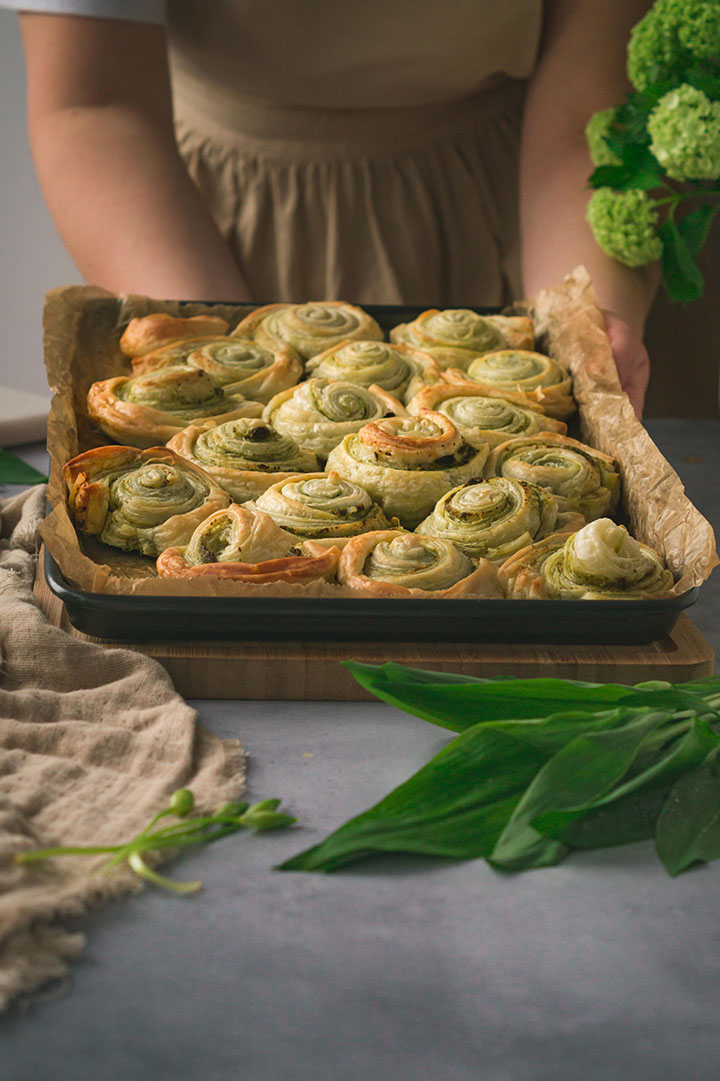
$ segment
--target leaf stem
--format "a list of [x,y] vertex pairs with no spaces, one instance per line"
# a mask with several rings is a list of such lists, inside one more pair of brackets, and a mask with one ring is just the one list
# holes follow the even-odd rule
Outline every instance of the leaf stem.
[[202,888],[202,883],[198,881],[186,882],[177,882],[151,869],[144,861],[138,852],[133,852],[128,858],[128,863],[138,876],[156,885],[180,894],[188,894],[196,892]]

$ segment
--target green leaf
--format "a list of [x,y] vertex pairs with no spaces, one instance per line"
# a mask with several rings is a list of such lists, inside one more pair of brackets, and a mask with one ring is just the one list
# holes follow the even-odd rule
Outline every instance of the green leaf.
[[647,147],[634,143],[626,144],[617,150],[609,139],[607,144],[622,157],[622,165],[604,165],[597,167],[591,175],[589,182],[592,187],[609,187],[619,191],[634,190],[652,190],[662,185],[664,174],[661,167]]
[[[511,731],[508,725],[478,725],[459,736],[416,773],[372,808],[347,822],[319,844],[290,859],[279,868],[283,870],[330,871],[375,852],[406,852],[463,859],[479,857],[489,854],[522,793],[539,769],[556,748],[558,733],[548,726],[547,738],[535,731],[533,739],[523,739],[527,725],[517,724]],[[565,724],[561,741],[568,738]]]
[[720,65],[709,61],[697,61],[686,71],[683,81],[704,92],[710,99],[715,101],[720,100]]
[[[523,679],[486,679],[414,669],[393,663],[378,666],[349,661],[344,663],[361,685],[386,702],[430,722],[453,731],[463,731],[481,722],[510,719],[515,720],[530,719],[578,709],[585,711],[606,710],[619,704],[680,709],[698,709],[697,699],[689,694],[685,684],[681,689],[668,684],[661,690],[630,687],[616,684],[598,684],[549,678]],[[716,688],[720,694],[720,680]]]
[[652,752],[649,761],[643,761],[642,748],[626,780],[601,797],[574,812],[552,812],[540,815],[533,820],[533,828],[544,835],[580,848],[599,848],[653,837],[655,830],[655,821],[671,785],[688,771],[703,762],[720,744],[720,736],[703,721],[694,719],[685,734]]
[[605,730],[581,733],[559,750],[540,770],[516,807],[489,858],[492,865],[512,869],[537,865],[535,858],[536,841],[539,834],[535,828],[537,820],[550,812],[581,811],[606,794],[627,774],[642,745],[649,736],[672,719],[672,714],[666,711],[650,711],[625,708],[616,710],[616,725]]
[[704,278],[673,218],[669,217],[658,230],[658,234],[663,242],[662,273],[664,285],[671,300],[686,304],[698,299],[702,296],[704,289]]
[[47,477],[6,450],[0,447],[0,485],[12,484],[29,485],[48,481]]
[[656,850],[663,864],[670,874],[675,875],[698,861],[709,861],[720,857],[720,765],[716,757],[679,779],[670,791],[658,818],[656,833]]
[[576,711],[530,721],[504,721],[479,724],[460,735],[414,775],[368,811],[347,822],[325,840],[283,864],[281,870],[329,871],[378,851],[398,851],[463,859],[487,856],[492,851],[520,797],[544,763],[578,734],[624,723],[625,711],[614,710],[596,714]]
[[720,204],[713,205],[703,204],[683,216],[677,223],[677,228],[691,258],[696,259],[702,250],[715,215],[720,208]]

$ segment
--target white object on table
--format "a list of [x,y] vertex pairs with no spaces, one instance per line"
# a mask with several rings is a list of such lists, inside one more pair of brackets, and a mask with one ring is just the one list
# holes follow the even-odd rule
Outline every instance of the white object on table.
[[50,397],[29,392],[0,384],[0,447],[9,447],[45,439],[47,431],[47,422],[50,405]]

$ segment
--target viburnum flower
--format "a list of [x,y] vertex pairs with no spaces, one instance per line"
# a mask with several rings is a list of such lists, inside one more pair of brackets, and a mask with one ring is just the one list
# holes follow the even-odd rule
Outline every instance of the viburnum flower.
[[650,114],[647,127],[651,140],[650,150],[669,177],[677,181],[694,180],[713,180],[720,177],[720,102],[712,102],[704,92],[688,84],[683,84],[662,96]]
[[614,152],[607,146],[606,139],[616,115],[616,108],[612,107],[594,113],[586,125],[585,132],[589,153],[592,161],[595,166],[620,164],[620,160]]
[[588,202],[587,219],[598,244],[608,255],[627,266],[634,267],[645,265],[660,258],[662,254],[662,242],[657,235],[658,213],[646,191],[632,190],[621,192],[608,188],[599,188]]
[[627,54],[627,70],[630,81],[637,90],[643,90],[652,84],[668,80],[681,81],[683,69],[696,60],[711,60],[720,57],[720,5],[717,0],[657,0],[632,31]]

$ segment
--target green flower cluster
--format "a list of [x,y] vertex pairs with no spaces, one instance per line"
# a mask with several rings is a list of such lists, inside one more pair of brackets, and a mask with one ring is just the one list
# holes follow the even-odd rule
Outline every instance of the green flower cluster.
[[628,76],[636,90],[643,90],[652,84],[682,77],[682,70],[695,60],[712,60],[720,57],[720,5],[717,0],[656,0],[653,6],[633,29],[628,47]]
[[617,111],[615,107],[596,112],[592,115],[585,128],[585,134],[591,159],[595,166],[620,164],[620,160],[614,152],[607,145],[606,138],[616,117]]
[[662,257],[662,242],[657,235],[658,215],[653,203],[646,192],[640,190],[616,191],[609,188],[599,188],[592,197],[587,207],[587,219],[597,243],[611,257],[629,267],[643,266]]
[[648,118],[647,129],[651,139],[650,149],[669,177],[677,181],[694,180],[713,180],[720,177],[720,102],[713,102],[700,90],[686,83],[662,96]]

